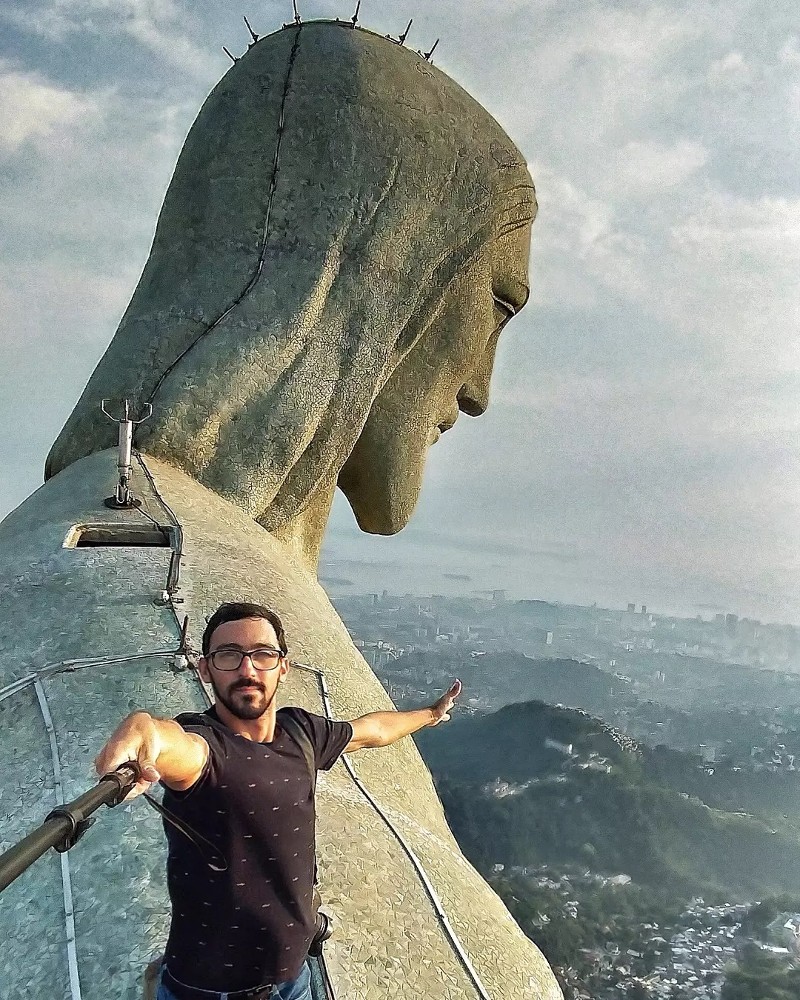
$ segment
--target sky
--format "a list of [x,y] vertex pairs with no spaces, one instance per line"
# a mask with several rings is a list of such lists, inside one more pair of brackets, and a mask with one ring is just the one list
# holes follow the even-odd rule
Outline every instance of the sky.
[[[534,176],[540,208],[533,235],[530,304],[502,335],[489,411],[478,420],[464,417],[431,451],[422,499],[410,528],[390,540],[360,534],[343,499],[336,502],[321,564],[323,580],[422,593],[506,588],[511,596],[620,607],[633,600],[657,612],[709,615],[724,610],[765,620],[800,623],[800,421],[797,332],[800,309],[800,35],[794,2],[598,2],[594,0],[439,0],[434,4],[362,0],[361,25],[396,37],[414,17],[407,44],[426,51],[440,38],[433,60],[486,106],[521,148]],[[148,254],[156,219],[179,150],[202,101],[230,64],[221,45],[241,54],[248,40],[241,14],[263,35],[292,19],[291,0],[247,5],[173,0],[5,0],[0,10],[0,518],[41,484],[44,457],[118,324]],[[355,3],[299,0],[302,16],[351,18]]]

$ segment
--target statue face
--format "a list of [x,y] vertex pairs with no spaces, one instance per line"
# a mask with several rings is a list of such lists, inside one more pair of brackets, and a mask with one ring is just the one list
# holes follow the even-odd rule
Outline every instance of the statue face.
[[530,223],[488,245],[481,257],[452,283],[432,324],[399,364],[374,401],[361,434],[339,477],[339,486],[345,494],[363,531],[380,534],[394,534],[408,523],[419,496],[428,448],[454,424],[460,412],[480,416],[488,406],[490,381],[498,338],[506,322],[525,305],[528,295],[528,267]]

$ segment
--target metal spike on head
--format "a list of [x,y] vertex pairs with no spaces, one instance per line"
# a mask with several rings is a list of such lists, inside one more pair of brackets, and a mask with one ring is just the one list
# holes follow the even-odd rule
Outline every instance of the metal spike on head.
[[351,20],[352,26],[355,27],[358,22],[358,18],[361,4],[361,0],[358,0],[354,14]]
[[441,39],[437,38],[432,47],[428,52],[424,54],[424,58],[426,61],[430,61],[432,56],[438,45],[440,40]]
[[243,19],[245,24],[252,39],[252,45],[258,42],[260,36],[253,30],[247,17],[243,14]]
[[294,20],[295,24],[301,24],[301,16],[300,16],[297,4],[297,0],[292,0],[293,8]]
[[400,45],[404,45],[409,33],[411,27],[413,23],[413,19],[414,18],[410,19],[406,28],[404,32],[400,35],[398,40]]
[[238,58],[234,56],[226,46],[222,46],[223,51],[227,54],[234,64],[238,62]]

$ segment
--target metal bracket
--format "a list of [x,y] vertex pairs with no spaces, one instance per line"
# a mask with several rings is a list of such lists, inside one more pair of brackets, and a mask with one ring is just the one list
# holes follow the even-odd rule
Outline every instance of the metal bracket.
[[54,849],[59,853],[65,853],[72,848],[95,821],[94,817],[78,818],[68,807],[60,807],[50,812],[45,818],[45,822],[52,819],[63,818],[68,820],[71,824],[71,829],[58,844],[54,845]]
[[153,605],[157,607],[166,607],[172,604],[184,604],[184,598],[176,595],[168,590],[163,590],[157,597],[153,599]]

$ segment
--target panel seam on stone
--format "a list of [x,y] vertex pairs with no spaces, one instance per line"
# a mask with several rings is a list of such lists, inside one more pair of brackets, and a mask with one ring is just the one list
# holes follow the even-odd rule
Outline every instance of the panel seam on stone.
[[194,339],[166,369],[157,380],[148,401],[151,406],[161,387],[167,378],[187,355],[194,349],[196,345],[221,324],[241,303],[254,289],[262,275],[270,231],[271,213],[277,181],[278,168],[285,121],[285,111],[291,77],[298,49],[302,27],[298,25],[289,56],[280,109],[274,160],[258,260],[254,272],[243,289],[232,303],[197,335]]
[[[69,861],[67,852],[61,852],[60,856],[66,931],[66,941],[70,989],[73,1000],[82,1000],[77,957],[75,922]],[[56,803],[60,806],[65,802],[58,749],[55,732],[44,689],[38,676],[33,682],[50,744],[53,770]]]

